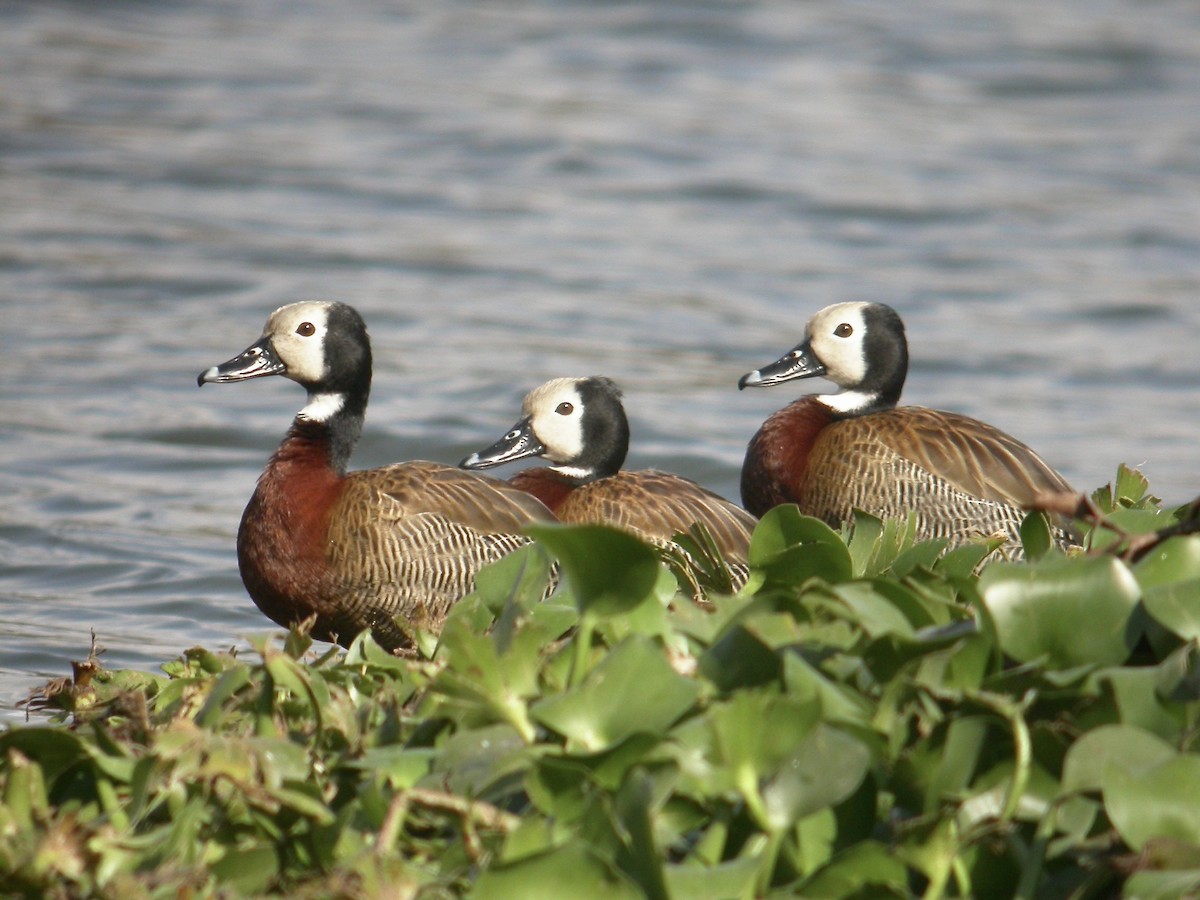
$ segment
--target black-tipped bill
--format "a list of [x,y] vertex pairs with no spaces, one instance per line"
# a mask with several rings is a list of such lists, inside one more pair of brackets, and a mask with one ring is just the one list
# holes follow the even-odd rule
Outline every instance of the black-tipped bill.
[[471,454],[458,465],[465,469],[484,469],[512,461],[540,455],[545,452],[545,448],[535,435],[529,417],[517,422],[505,436],[485,449]]
[[805,341],[774,362],[740,377],[738,384],[739,390],[754,386],[769,386],[792,380],[824,375],[827,369],[812,353],[809,343]]
[[207,383],[230,383],[260,377],[285,373],[286,367],[277,356],[272,348],[268,338],[264,337],[237,356],[219,365],[211,367],[198,375],[197,382],[200,387]]

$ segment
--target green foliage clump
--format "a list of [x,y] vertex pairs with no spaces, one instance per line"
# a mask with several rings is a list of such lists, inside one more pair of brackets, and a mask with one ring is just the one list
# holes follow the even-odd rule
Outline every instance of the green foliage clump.
[[[9,728],[0,739],[0,881],[13,896],[208,896],[751,897],[1177,897],[1200,891],[1200,543],[1193,509],[1164,510],[1136,473],[1126,470],[1091,502],[1087,551],[1065,556],[1052,548],[1040,512],[1026,522],[1024,563],[995,559],[997,544],[914,543],[905,525],[862,517],[842,534],[785,506],[766,515],[753,537],[750,582],[736,596],[713,591],[698,605],[651,547],[602,526],[539,526],[535,544],[489,569],[418,658],[390,657],[364,634],[346,651],[316,652],[302,631],[256,642],[254,660],[193,648],[158,674],[103,670],[93,658],[42,696],[62,722]],[[561,563],[565,586],[547,602],[538,602],[551,557]]]

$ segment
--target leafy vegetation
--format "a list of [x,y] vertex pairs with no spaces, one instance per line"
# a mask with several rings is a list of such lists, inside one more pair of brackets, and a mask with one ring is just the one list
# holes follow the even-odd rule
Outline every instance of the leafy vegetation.
[[[735,597],[714,593],[697,606],[651,547],[607,528],[540,526],[533,546],[492,567],[415,659],[392,658],[364,636],[349,649],[318,652],[302,632],[257,641],[254,660],[194,648],[156,674],[104,670],[94,657],[41,696],[62,722],[14,727],[0,735],[0,882],[15,896],[395,896],[735,898],[799,894],[810,897],[1175,897],[1200,892],[1200,539],[1181,524],[1196,511],[1162,509],[1137,473],[1122,469],[1113,486],[1098,492],[1089,552],[1067,557],[1052,549],[1039,513],[1024,528],[1026,562],[989,561],[990,544],[948,550],[939,542],[913,544],[903,525],[864,518],[842,535],[786,506],[765,517],[753,538],[750,584]],[[561,561],[566,584],[548,603],[537,602],[551,555]]]

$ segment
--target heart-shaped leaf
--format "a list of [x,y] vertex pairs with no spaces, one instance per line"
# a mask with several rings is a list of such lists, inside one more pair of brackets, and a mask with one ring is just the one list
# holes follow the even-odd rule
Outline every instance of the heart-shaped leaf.
[[1132,616],[1140,597],[1139,585],[1126,565],[1113,557],[1049,558],[1031,564],[995,563],[985,569],[979,580],[983,602],[994,621],[1004,652],[1020,663],[1043,659],[1052,670],[1090,664],[1099,666],[1120,664],[1127,658],[1139,635]]
[[762,517],[752,536],[749,552],[749,563],[768,582],[782,582],[797,584],[809,577],[820,577],[832,583],[852,577],[854,568],[849,549],[838,534],[822,521],[802,514],[793,503],[775,507]]
[[1064,793],[1102,789],[1105,769],[1112,764],[1133,775],[1139,775],[1176,756],[1176,751],[1166,741],[1140,728],[1127,725],[1110,725],[1097,728],[1085,734],[1069,748],[1064,761],[1061,788]]
[[1200,818],[1197,814],[1197,800],[1200,796],[1200,756],[1179,755],[1143,772],[1130,772],[1118,764],[1110,763],[1105,768],[1102,780],[1103,798],[1110,819],[1128,845],[1137,852],[1153,838],[1170,838],[1200,846]]
[[648,638],[632,634],[598,664],[578,687],[543,701],[533,707],[532,714],[536,720],[562,734],[582,749],[591,752],[602,750],[635,733],[663,734],[694,702],[700,690],[695,682],[674,672],[660,647]]

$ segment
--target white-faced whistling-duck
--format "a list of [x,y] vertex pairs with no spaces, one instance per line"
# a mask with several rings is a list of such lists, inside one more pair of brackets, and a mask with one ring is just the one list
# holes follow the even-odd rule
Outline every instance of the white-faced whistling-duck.
[[[975,537],[1002,534],[1015,543],[1028,506],[1044,493],[1071,492],[1070,485],[1029,447],[994,427],[963,415],[913,406],[897,406],[907,373],[908,351],[903,323],[894,309],[879,303],[853,302],[832,305],[817,312],[808,322],[803,341],[777,361],[741,377],[738,388],[770,385],[822,375],[843,390],[837,393],[804,396],[770,416],[749,442],[741,477],[742,500],[748,510],[759,516],[778,504],[796,503],[802,511],[836,526],[851,519],[855,508],[884,519],[915,517],[918,538],[945,537],[958,544]],[[1055,537],[1061,546],[1077,542],[1068,522],[1055,522]]]
[[543,457],[554,465],[517,472],[509,482],[537,497],[564,523],[604,523],[625,529],[660,547],[672,544],[673,537],[698,523],[708,531],[722,557],[730,564],[735,583],[744,579],[749,539],[757,520],[740,507],[684,477],[655,470],[621,471],[629,446],[630,431],[619,388],[610,379],[598,376],[554,379],[533,390],[524,398],[521,419],[497,443],[466,458],[460,465],[474,470],[534,456]]
[[282,306],[269,316],[260,339],[237,356],[200,374],[198,384],[227,383],[280,374],[307,389],[307,402],[263,472],[242,517],[236,544],[241,577],[253,601],[269,618],[286,627],[313,618],[312,636],[345,645],[367,627],[381,645],[393,651],[411,648],[413,628],[437,628],[452,604],[472,589],[477,570],[527,542],[520,530],[529,522],[554,518],[541,502],[506,483],[433,462],[416,461],[347,473],[347,464],[362,429],[372,377],[372,357],[366,326],[354,308],[339,302],[307,301]]

